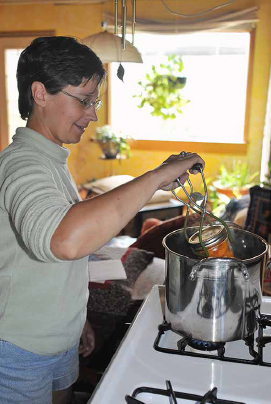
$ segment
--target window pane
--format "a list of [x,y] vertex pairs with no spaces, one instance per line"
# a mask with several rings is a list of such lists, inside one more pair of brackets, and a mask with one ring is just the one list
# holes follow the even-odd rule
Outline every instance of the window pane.
[[[119,131],[136,139],[165,140],[229,143],[243,143],[249,51],[250,33],[209,33],[207,34],[179,35],[162,35],[136,34],[136,45],[143,57],[144,64],[122,63],[125,69],[124,84],[115,76],[119,63],[112,63],[112,88],[111,123],[114,130]],[[166,62],[169,54],[181,55],[184,64],[184,68],[180,75],[187,77],[187,83],[182,91],[183,97],[191,101],[183,109],[183,114],[179,114],[175,120],[164,120],[160,117],[154,117],[150,114],[153,109],[149,106],[145,106],[141,109],[137,108],[141,99],[132,96],[140,93],[139,81],[145,81],[146,73],[151,71],[151,66],[155,65],[158,71],[160,64]]]
[[18,109],[18,95],[16,75],[17,65],[20,54],[22,51],[22,49],[5,49],[5,76],[6,86],[7,102],[8,122],[8,126],[9,142],[11,142],[12,137],[15,133],[16,128],[20,126],[25,126],[25,121],[21,119]]

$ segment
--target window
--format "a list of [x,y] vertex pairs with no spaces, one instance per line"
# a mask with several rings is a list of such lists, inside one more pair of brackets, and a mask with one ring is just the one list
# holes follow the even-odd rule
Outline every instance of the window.
[[20,126],[25,126],[25,121],[21,119],[18,109],[18,93],[16,77],[16,73],[19,56],[23,49],[6,49],[4,55],[5,59],[6,93],[7,108],[7,112],[8,136],[8,142],[11,142],[12,137],[15,133],[16,128]]
[[15,133],[16,128],[19,126],[25,126],[26,122],[20,118],[20,115],[18,109],[18,95],[16,75],[17,65],[18,59],[22,50],[23,49],[30,44],[33,39],[40,36],[48,36],[53,35],[53,31],[42,31],[30,33],[24,36],[19,32],[9,33],[10,37],[0,37],[0,87],[2,90],[0,93],[0,150],[7,146],[11,141],[12,137]]
[[[116,74],[119,63],[113,63],[111,67],[111,123],[113,130],[132,137],[137,140],[158,140],[217,143],[244,143],[244,133],[249,60],[250,42],[250,33],[207,33],[183,35],[154,35],[137,33],[135,37],[135,43],[143,58],[143,64],[123,63],[125,71],[124,83],[119,80]],[[152,64],[159,69],[159,65],[165,62],[170,54],[181,55],[184,66],[181,76],[188,78],[186,84],[182,91],[183,96],[190,101],[183,109],[183,114],[178,114],[177,118],[172,120],[164,120],[160,117],[153,117],[150,113],[152,109],[149,105],[138,109],[139,99],[132,96],[140,93],[139,81],[144,81],[146,75],[151,69]]]
[[0,85],[3,90],[0,96],[0,140],[1,150],[9,144],[17,126],[25,126],[25,121],[21,120],[18,109],[18,94],[16,78],[16,72],[18,59],[22,49],[30,43],[31,38],[4,38],[0,38]]

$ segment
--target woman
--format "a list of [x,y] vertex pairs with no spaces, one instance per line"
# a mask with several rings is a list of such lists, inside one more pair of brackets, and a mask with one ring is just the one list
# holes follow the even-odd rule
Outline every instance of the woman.
[[17,75],[19,94],[19,110],[22,118],[27,120],[26,128],[18,128],[11,144],[0,155],[0,220],[2,229],[0,242],[0,403],[17,403],[45,404],[54,403],[69,403],[71,387],[78,375],[78,342],[83,329],[81,352],[88,355],[94,347],[94,336],[86,320],[86,307],[88,292],[87,257],[114,237],[136,214],[148,201],[158,189],[170,190],[177,186],[175,180],[178,176],[183,183],[188,177],[187,171],[196,163],[204,164],[203,160],[194,153],[170,156],[163,164],[128,183],[98,197],[81,202],[78,193],[67,167],[68,150],[62,145],[78,143],[88,125],[97,119],[96,110],[100,107],[99,90],[105,76],[105,71],[99,58],[86,46],[69,37],[45,37],[35,39],[21,54],[18,64]]

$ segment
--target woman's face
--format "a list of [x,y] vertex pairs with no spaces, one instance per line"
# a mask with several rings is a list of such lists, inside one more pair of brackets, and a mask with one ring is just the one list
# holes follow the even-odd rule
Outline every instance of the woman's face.
[[43,112],[42,133],[43,135],[52,141],[62,146],[63,143],[69,144],[78,143],[80,140],[85,130],[91,121],[97,121],[97,117],[94,105],[93,105],[85,109],[81,102],[73,97],[76,97],[81,100],[87,99],[87,101],[92,102],[96,101],[99,93],[97,78],[93,78],[87,82],[85,80],[77,87],[69,85],[62,90],[69,94],[68,95],[61,92],[55,95],[47,94],[47,102],[46,107]]

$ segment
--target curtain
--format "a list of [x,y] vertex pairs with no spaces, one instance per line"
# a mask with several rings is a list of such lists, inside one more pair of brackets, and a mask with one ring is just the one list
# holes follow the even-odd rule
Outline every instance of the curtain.
[[[150,20],[137,18],[135,26],[136,28],[136,32],[155,33],[160,34],[169,34],[188,33],[210,31],[236,31],[240,30],[244,31],[248,31],[253,29],[258,21],[257,15],[258,7],[252,7],[247,9],[225,13],[225,14],[209,18],[193,19],[189,18],[189,20],[181,18],[169,20]],[[114,28],[115,17],[111,15],[107,15],[106,18],[109,30]],[[131,20],[127,20],[127,32],[131,32]]]

